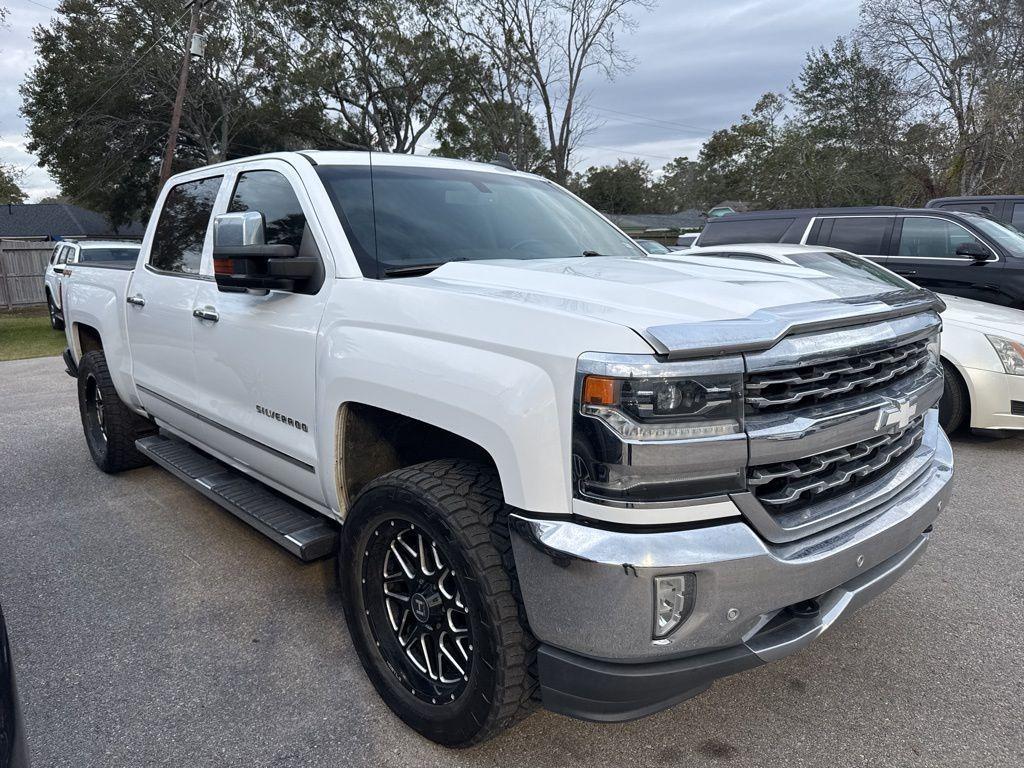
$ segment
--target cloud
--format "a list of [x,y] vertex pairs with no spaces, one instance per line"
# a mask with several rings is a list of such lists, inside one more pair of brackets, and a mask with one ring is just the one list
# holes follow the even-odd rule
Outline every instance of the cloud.
[[23,171],[22,188],[30,195],[30,202],[57,193],[57,186],[46,171],[38,167],[36,158],[25,150],[26,123],[20,112],[21,98],[18,88],[34,61],[34,49],[31,33],[33,27],[47,22],[54,13],[41,5],[57,4],[57,0],[40,0],[41,6],[24,0],[2,0],[9,11],[5,27],[0,27],[0,162],[14,165]]

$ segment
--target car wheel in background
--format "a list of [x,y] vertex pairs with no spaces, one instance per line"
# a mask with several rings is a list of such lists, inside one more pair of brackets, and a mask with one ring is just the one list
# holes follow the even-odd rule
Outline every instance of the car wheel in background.
[[939,423],[947,434],[952,434],[962,427],[969,410],[969,403],[967,390],[962,378],[957,370],[943,359],[944,381],[944,390],[939,405]]
[[59,311],[54,304],[49,293],[47,293],[47,305],[51,327],[55,330],[63,330],[65,326],[64,321],[60,315]]
[[406,724],[431,740],[450,747],[464,747],[486,740],[532,710],[536,643],[527,626],[518,591],[508,527],[508,513],[494,469],[469,461],[439,460],[396,470],[371,482],[360,492],[343,527],[337,564],[347,622],[362,665],[381,697]]
[[112,382],[103,351],[91,351],[82,356],[78,368],[78,395],[82,422],[87,444],[94,462],[104,472],[113,473],[150,464],[150,460],[136,450],[135,440],[156,430],[151,422],[132,411],[121,401]]

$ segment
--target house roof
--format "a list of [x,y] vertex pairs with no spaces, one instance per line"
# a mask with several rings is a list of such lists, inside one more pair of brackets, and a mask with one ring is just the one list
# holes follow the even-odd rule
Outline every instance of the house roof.
[[140,222],[114,228],[102,214],[75,205],[60,203],[41,203],[37,204],[13,204],[0,207],[0,238],[47,238],[52,240],[70,237],[141,237],[144,233],[144,227]]
[[646,231],[662,229],[678,230],[683,229],[701,229],[705,223],[698,210],[689,210],[671,214],[638,214],[630,215],[606,214],[611,221],[624,230],[631,231]]

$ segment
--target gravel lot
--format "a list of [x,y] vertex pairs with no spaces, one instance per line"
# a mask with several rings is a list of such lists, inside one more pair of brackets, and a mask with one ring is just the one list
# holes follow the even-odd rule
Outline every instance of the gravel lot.
[[42,766],[482,766],[877,766],[1024,765],[1024,528],[1022,524],[1024,441],[962,438],[955,443],[958,479],[953,503],[938,523],[930,550],[911,573],[848,622],[794,657],[719,682],[706,694],[652,717],[624,725],[600,726],[541,712],[479,749],[455,752],[436,747],[407,729],[381,704],[359,665],[346,633],[329,563],[304,565],[161,470],[150,467],[110,478],[91,463],[81,432],[73,383],[56,358],[0,363],[0,597],[7,615],[24,702],[33,765]]

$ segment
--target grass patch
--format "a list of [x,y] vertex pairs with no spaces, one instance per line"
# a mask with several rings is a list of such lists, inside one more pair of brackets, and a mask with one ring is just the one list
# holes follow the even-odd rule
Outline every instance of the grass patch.
[[8,312],[0,312],[0,361],[58,355],[62,353],[66,345],[65,335],[63,331],[55,331],[50,326],[47,310],[43,307],[19,310]]

